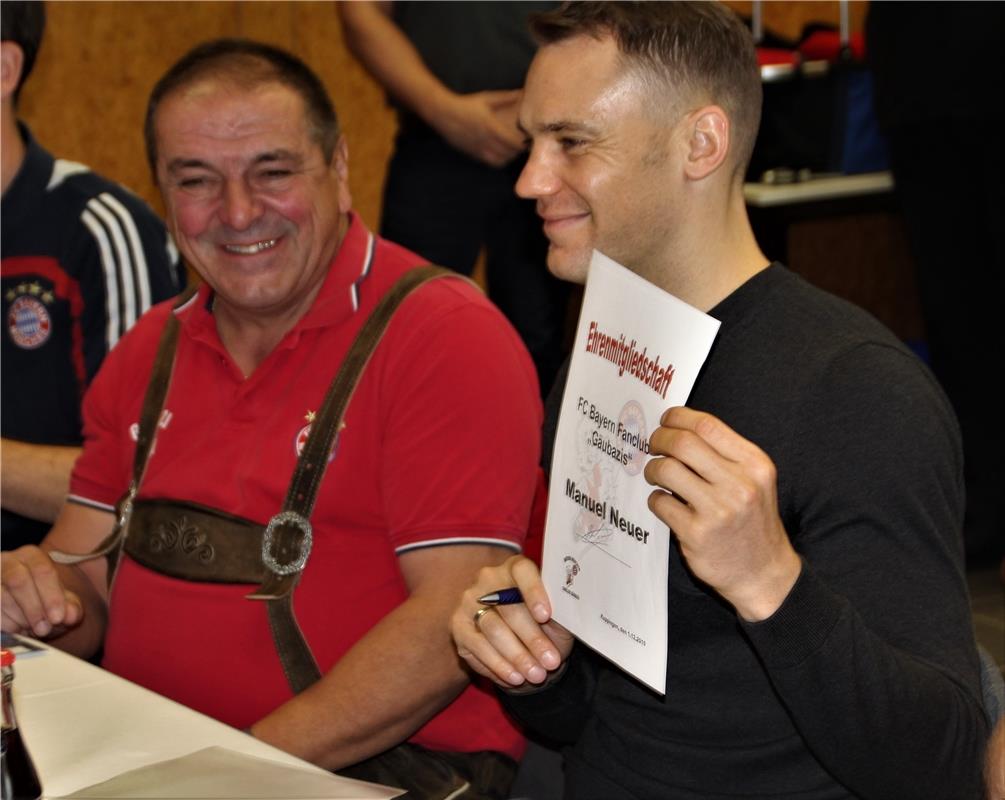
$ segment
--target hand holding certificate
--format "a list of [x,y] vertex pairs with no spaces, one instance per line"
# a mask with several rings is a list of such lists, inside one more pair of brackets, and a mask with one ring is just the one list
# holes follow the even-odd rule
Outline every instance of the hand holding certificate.
[[650,496],[650,508],[675,532],[681,552],[693,574],[728,600],[746,621],[760,621],[772,615],[790,591],[801,570],[801,561],[791,545],[777,510],[776,467],[762,450],[711,415],[683,407],[667,410],[651,439],[652,458],[645,468],[646,480],[661,489]]
[[684,405],[720,324],[595,251],[592,259],[559,420],[552,464],[542,575],[557,620],[577,637],[656,690],[665,692],[666,675],[669,532],[647,506],[651,488],[642,474],[650,455],[649,437],[668,407]]
[[475,671],[505,686],[539,685],[558,669],[570,652],[574,635],[661,693],[666,684],[667,584],[670,533],[647,506],[651,488],[642,474],[650,455],[649,437],[667,408],[684,403],[718,330],[718,322],[669,295],[597,252],[593,256],[555,441],[542,572],[528,559],[518,555],[499,566],[481,570],[477,584],[466,591],[451,624],[459,653]]

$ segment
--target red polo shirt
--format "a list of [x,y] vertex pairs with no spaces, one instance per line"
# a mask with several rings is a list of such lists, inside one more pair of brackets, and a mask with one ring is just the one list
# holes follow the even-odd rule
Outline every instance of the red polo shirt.
[[[297,617],[323,672],[330,668],[353,644],[408,595],[395,555],[412,548],[477,541],[519,549],[527,529],[539,452],[540,406],[533,365],[517,335],[498,311],[471,284],[449,278],[427,284],[403,303],[375,352],[349,406],[312,515],[314,546],[294,598]],[[379,298],[405,270],[422,262],[416,255],[371,235],[355,217],[314,305],[247,380],[240,374],[218,337],[207,285],[177,313],[181,326],[175,368],[160,427],[139,496],[193,501],[265,524],[281,507],[304,433],[357,330]],[[185,582],[152,572],[125,557],[115,580],[105,647],[106,668],[238,728],[248,726],[291,697],[273,644],[264,604],[243,598],[250,587]],[[137,422],[157,343],[170,307],[164,303],[148,313],[111,353],[89,391],[84,406],[86,444],[70,484],[72,500],[110,509],[129,483]],[[438,749],[465,751],[493,749],[518,757],[523,742],[488,692],[472,686],[412,738],[415,742]]]

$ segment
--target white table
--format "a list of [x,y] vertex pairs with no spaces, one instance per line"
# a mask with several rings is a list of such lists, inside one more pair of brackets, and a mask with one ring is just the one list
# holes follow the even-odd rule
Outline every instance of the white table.
[[[366,800],[397,797],[400,791],[338,777],[268,745],[244,733],[118,677],[106,671],[54,649],[46,649],[39,653],[19,653],[15,665],[15,703],[19,724],[38,771],[46,798],[64,797],[137,768],[142,768],[216,747],[224,750],[206,751],[213,758],[222,758],[213,774],[213,797],[284,797],[266,785],[274,774],[281,792],[289,792],[291,797],[324,797]],[[172,780],[162,774],[150,779],[160,785],[146,797],[192,797],[193,788],[171,787]],[[258,777],[251,795],[240,785],[257,772],[271,773],[265,781]],[[187,780],[193,771],[188,765],[180,772]],[[268,759],[269,765],[255,759]]]

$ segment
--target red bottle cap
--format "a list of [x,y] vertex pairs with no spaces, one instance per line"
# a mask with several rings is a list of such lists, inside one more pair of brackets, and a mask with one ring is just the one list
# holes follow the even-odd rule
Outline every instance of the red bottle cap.
[[0,650],[0,666],[4,667],[13,665],[15,660],[15,656],[14,652],[6,649]]

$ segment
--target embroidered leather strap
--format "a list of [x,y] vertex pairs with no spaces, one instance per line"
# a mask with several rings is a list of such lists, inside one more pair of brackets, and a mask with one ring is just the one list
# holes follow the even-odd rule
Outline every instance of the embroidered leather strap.
[[131,519],[133,533],[124,541],[124,552],[136,562],[159,573],[184,580],[211,583],[257,585],[265,578],[267,569],[261,560],[261,543],[265,529],[263,525],[198,504],[171,500],[142,498],[135,501]]

